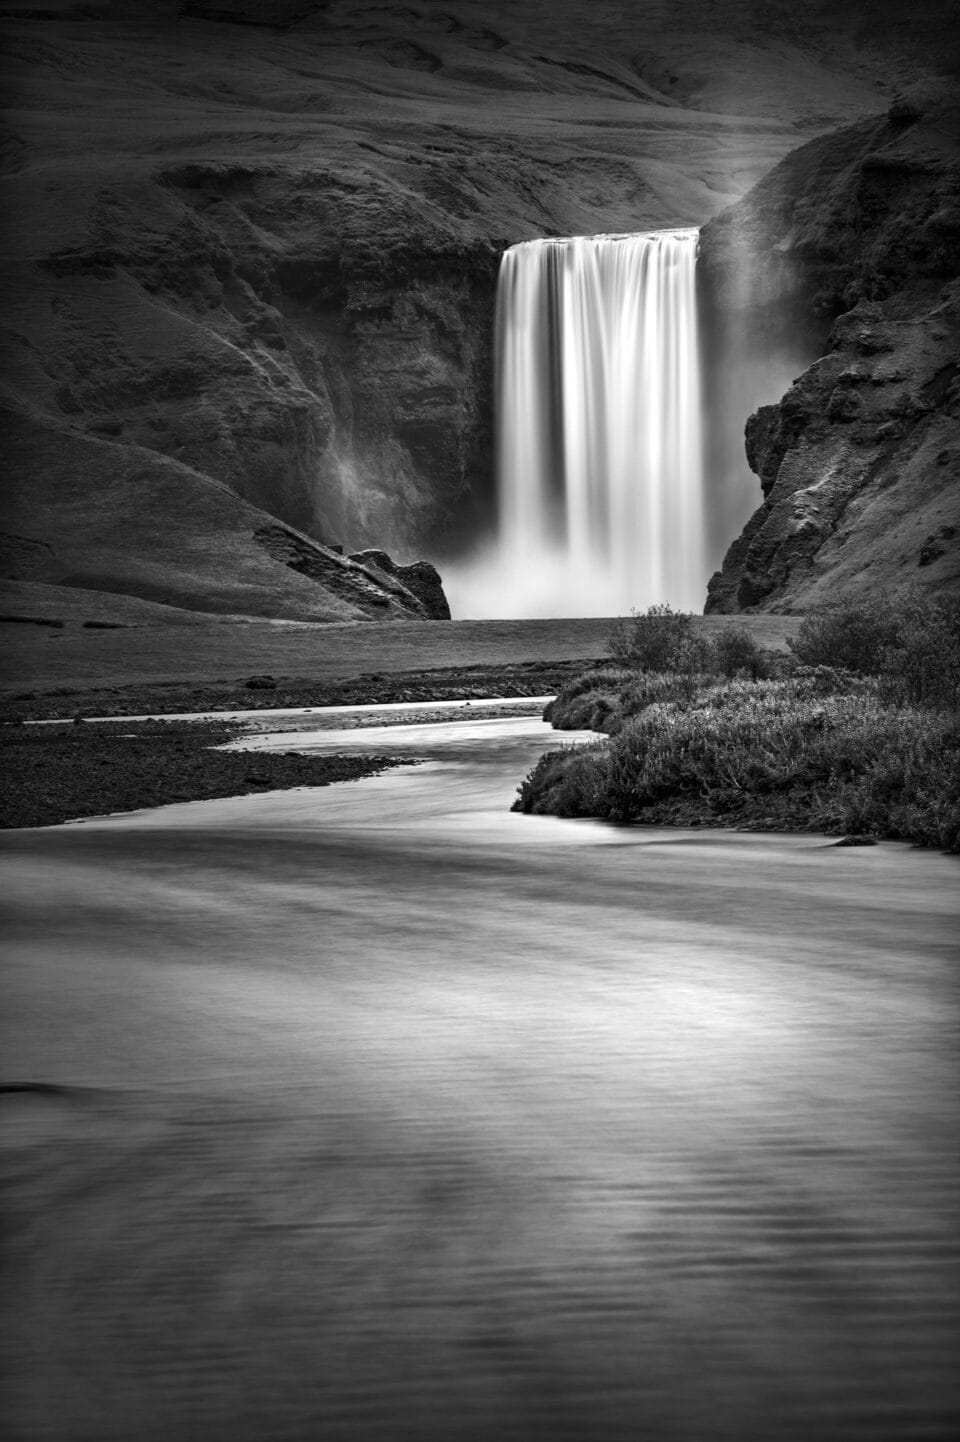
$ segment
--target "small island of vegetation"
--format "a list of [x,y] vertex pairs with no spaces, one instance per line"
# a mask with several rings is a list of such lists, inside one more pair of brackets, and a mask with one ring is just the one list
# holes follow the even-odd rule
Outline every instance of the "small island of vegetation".
[[960,852],[960,610],[917,595],[896,607],[882,602],[846,602],[805,618],[787,653],[764,652],[745,628],[732,623],[711,639],[698,634],[691,616],[661,605],[619,621],[609,640],[611,663],[587,671],[565,686],[543,714],[558,729],[594,729],[606,738],[544,754],[521,785],[514,811],[659,824],[731,826],[754,830],[811,831],[857,839],[895,839]]

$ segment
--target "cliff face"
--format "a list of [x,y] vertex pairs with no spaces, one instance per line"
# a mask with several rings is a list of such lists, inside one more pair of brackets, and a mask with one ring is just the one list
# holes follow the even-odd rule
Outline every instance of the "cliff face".
[[[3,21],[8,111],[0,162],[5,188],[0,395],[10,426],[5,573],[219,611],[335,619],[372,614],[371,605],[398,606],[395,591],[376,600],[336,549],[386,548],[401,561],[454,554],[489,523],[492,511],[491,325],[498,255],[506,245],[529,237],[697,223],[731,201],[811,131],[871,112],[903,68],[921,75],[931,62],[926,40],[896,55],[880,23],[866,51],[856,26],[819,10],[801,25],[789,0],[721,0],[582,5],[555,0],[450,0],[450,4],[352,0],[218,0],[218,4],[103,0],[93,6],[50,0],[17,6]],[[297,571],[290,550],[309,548],[314,559]],[[296,540],[265,544],[278,525]]]
[[768,610],[803,611],[845,596],[895,595],[917,584],[943,597],[957,594],[960,579],[960,167],[956,150],[960,111],[954,86],[927,84],[907,93],[885,116],[811,143],[790,156],[743,201],[705,228],[702,240],[706,284],[749,331],[771,308],[822,339],[821,354],[777,404],[761,407],[746,423],[747,460],[760,481],[763,500],[710,583],[706,611]]
[[401,196],[333,169],[203,162],[161,166],[147,179],[98,186],[91,234],[40,257],[29,334],[37,334],[36,310],[45,306],[46,375],[36,375],[31,399],[117,445],[136,444],[175,459],[228,486],[241,497],[323,541],[436,545],[485,462],[489,431],[490,322],[498,256],[489,243],[459,236]]

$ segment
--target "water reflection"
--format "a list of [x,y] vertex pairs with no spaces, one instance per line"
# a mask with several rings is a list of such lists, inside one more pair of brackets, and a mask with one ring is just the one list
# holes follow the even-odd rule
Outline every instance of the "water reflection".
[[297,735],[296,746],[410,747],[426,764],[340,787],[211,802],[0,838],[9,895],[4,1075],[54,1088],[0,1095],[9,1188],[8,1290],[18,1323],[4,1334],[13,1435],[30,1437],[441,1438],[909,1438],[953,1435],[956,1304],[956,861],[894,845],[837,851],[815,838],[656,831],[512,816],[506,810],[520,776],[553,735],[528,720],[421,728],[416,735]]

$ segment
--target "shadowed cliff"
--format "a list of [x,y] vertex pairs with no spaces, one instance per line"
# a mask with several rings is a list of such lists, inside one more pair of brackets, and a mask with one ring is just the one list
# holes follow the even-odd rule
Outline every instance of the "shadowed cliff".
[[706,227],[701,240],[704,281],[716,307],[746,334],[762,334],[772,316],[819,342],[819,356],[776,405],[763,406],[746,421],[746,454],[764,498],[710,583],[707,611],[764,609],[804,611],[846,595],[895,595],[915,585],[947,598],[960,587],[960,195],[960,98],[956,85],[925,83],[908,90],[886,114],[810,143],[787,158],[747,198]]

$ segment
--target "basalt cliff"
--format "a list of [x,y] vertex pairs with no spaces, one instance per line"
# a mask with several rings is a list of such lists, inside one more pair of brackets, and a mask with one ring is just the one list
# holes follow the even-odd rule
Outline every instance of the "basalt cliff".
[[906,91],[884,114],[809,143],[789,156],[742,201],[705,227],[702,237],[703,284],[729,324],[758,337],[784,323],[818,340],[819,356],[776,404],[762,406],[746,420],[746,456],[764,497],[710,583],[706,611],[805,611],[843,597],[896,596],[918,586],[943,598],[960,596],[960,95],[952,84],[926,82]]

